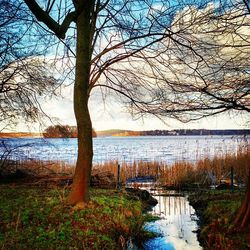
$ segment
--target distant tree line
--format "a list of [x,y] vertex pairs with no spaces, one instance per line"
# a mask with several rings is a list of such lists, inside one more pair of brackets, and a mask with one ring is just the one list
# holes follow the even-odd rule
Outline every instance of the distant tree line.
[[172,136],[185,135],[189,136],[206,135],[250,135],[250,129],[244,129],[236,130],[238,129],[218,130],[197,129],[177,129],[175,130],[157,130],[137,131],[133,131],[123,130],[125,131],[119,130],[118,130],[117,134],[115,131],[105,134],[107,136]]
[[150,135],[155,135],[153,136],[160,135],[158,136],[163,135],[198,135],[248,135],[250,134],[250,130],[248,129],[236,130],[238,129],[220,130],[216,130],[198,129],[178,129],[176,130],[158,130],[142,131],[141,130],[140,135],[145,135],[143,136]]
[[[59,125],[59,124],[57,125],[52,125],[46,128],[43,133],[43,137],[46,138],[77,138],[78,134],[77,131],[77,127],[75,126],[63,125]],[[92,133],[92,137],[96,137],[97,136],[95,131],[93,128]]]

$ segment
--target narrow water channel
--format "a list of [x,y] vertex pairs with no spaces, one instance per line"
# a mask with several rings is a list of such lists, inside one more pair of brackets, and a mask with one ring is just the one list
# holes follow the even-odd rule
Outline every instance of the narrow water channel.
[[195,250],[202,249],[197,239],[196,230],[198,229],[197,222],[197,217],[193,208],[189,203],[187,197],[180,194],[174,193],[156,193],[152,196],[157,199],[159,203],[149,212],[161,218],[156,221],[145,224],[147,229],[154,232],[159,233],[159,236],[144,243],[144,248],[147,250],[155,250],[153,249],[162,250]]

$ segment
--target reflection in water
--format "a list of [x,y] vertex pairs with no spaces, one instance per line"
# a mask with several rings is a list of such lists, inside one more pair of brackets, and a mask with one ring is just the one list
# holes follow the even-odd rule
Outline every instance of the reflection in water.
[[179,196],[163,195],[165,196],[153,196],[158,200],[158,204],[153,208],[152,214],[162,218],[154,222],[151,222],[146,225],[146,228],[150,230],[156,232],[160,234],[160,236],[146,242],[145,243],[145,249],[155,249],[170,250],[174,249],[179,250],[193,250],[202,249],[199,245],[196,234],[194,231],[197,230],[197,224],[196,222],[197,218],[195,214],[195,210],[191,207],[187,199],[187,197]]

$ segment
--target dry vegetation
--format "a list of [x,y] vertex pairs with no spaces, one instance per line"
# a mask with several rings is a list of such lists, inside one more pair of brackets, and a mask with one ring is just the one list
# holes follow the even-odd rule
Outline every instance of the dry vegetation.
[[[130,164],[125,162],[121,163],[121,180],[124,184],[127,178],[138,176],[143,176],[147,175],[156,176],[161,185],[172,186],[179,186],[191,184],[209,185],[213,184],[213,179],[215,183],[224,178],[230,178],[229,174],[232,168],[234,169],[235,179],[237,183],[245,183],[247,179],[250,157],[250,147],[246,145],[241,147],[235,155],[230,154],[226,154],[223,156],[217,156],[211,159],[207,158],[200,160],[195,163],[191,163],[183,161],[177,162],[171,165],[168,165],[164,162],[146,162],[140,161]],[[118,161],[111,161],[103,164],[96,164],[93,171],[110,171],[117,177],[117,171]]]
[[[172,186],[182,186],[194,184],[203,186],[207,186],[213,184],[218,184],[219,181],[224,178],[230,178],[229,174],[232,167],[234,169],[235,181],[241,184],[246,182],[250,159],[250,147],[246,145],[241,147],[235,155],[226,154],[223,156],[217,156],[211,159],[207,158],[200,160],[195,163],[191,163],[183,161],[176,162],[172,165],[168,165],[164,162],[145,162],[141,161],[130,163],[114,161],[106,162],[102,164],[95,164],[93,167],[93,173],[107,171],[113,173],[116,179],[118,170],[118,163],[121,167],[120,180],[124,184],[128,178],[139,176],[155,176],[161,185]],[[37,161],[32,160],[30,161],[8,161],[0,163],[0,167],[2,174],[9,172],[15,173],[17,169],[22,170],[29,174],[37,176],[52,175],[69,176],[73,175],[74,170],[74,166],[63,162]]]

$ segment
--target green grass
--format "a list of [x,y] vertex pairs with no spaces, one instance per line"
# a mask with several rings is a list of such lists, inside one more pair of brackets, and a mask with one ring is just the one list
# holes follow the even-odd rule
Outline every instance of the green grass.
[[91,190],[92,201],[83,208],[66,206],[65,199],[68,190],[55,188],[53,189],[47,189],[36,187],[14,186],[0,185],[0,249],[116,249],[118,240],[121,237],[126,240],[130,238],[139,241],[151,235],[143,230],[143,225],[148,218],[141,213],[141,202],[129,199],[125,194],[110,190]]
[[210,221],[215,220],[219,218],[229,222],[234,216],[239,208],[241,204],[241,201],[239,200],[214,200],[216,201],[212,201],[208,202],[208,204],[204,214]]
[[191,204],[193,204],[198,212],[201,216],[203,222],[201,226],[200,238],[203,244],[204,249],[210,249],[208,250],[217,249],[234,249],[232,250],[241,249],[249,249],[249,238],[250,234],[248,229],[240,230],[233,228],[233,222],[242,200],[244,196],[244,190],[238,190],[233,193],[227,190],[212,190],[198,195],[190,195]]

